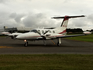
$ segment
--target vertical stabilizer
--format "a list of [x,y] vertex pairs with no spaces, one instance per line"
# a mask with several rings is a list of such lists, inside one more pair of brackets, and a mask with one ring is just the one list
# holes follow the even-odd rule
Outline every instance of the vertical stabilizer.
[[63,19],[63,21],[60,27],[56,28],[57,32],[57,33],[61,34],[66,33],[67,26],[68,24],[68,20],[71,18],[84,17],[86,16],[83,15],[79,15],[81,16],[70,16],[58,17],[52,17],[55,19]]

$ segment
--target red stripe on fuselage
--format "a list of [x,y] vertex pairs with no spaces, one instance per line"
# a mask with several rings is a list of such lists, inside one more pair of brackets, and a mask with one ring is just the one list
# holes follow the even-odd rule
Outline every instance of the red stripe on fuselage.
[[60,34],[67,32],[66,31],[65,29],[64,31],[59,33]]

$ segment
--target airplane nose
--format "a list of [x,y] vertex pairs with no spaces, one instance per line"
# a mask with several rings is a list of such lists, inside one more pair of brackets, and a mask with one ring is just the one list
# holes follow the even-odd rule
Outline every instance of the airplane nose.
[[25,34],[21,34],[17,36],[16,35],[16,39],[27,39],[32,35],[28,33],[23,33]]
[[15,38],[18,39],[22,39],[22,36],[19,35]]
[[16,39],[25,39],[26,38],[25,34],[21,34],[21,35],[16,36]]
[[19,39],[20,37],[21,36],[17,36],[16,39]]

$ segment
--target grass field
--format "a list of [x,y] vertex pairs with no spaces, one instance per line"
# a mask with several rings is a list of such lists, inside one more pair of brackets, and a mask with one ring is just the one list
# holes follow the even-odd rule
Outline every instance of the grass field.
[[93,70],[93,55],[87,55],[71,54],[34,54],[32,55],[0,55],[0,70]]
[[67,39],[80,41],[93,42],[93,34],[89,34],[91,35],[80,36],[76,37],[69,37],[65,39]]

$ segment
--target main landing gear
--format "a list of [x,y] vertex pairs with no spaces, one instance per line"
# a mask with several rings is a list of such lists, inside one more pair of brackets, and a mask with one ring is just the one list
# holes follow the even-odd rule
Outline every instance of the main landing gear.
[[24,45],[26,48],[28,45],[28,41],[26,40],[24,40],[25,44]]
[[[61,44],[61,38],[58,38],[57,46],[60,46]],[[23,41],[25,42],[24,45],[26,48],[28,45],[28,41],[26,40]],[[46,45],[46,41],[44,39],[43,41],[44,45]]]
[[57,46],[60,46],[61,44],[61,38],[58,38]]

